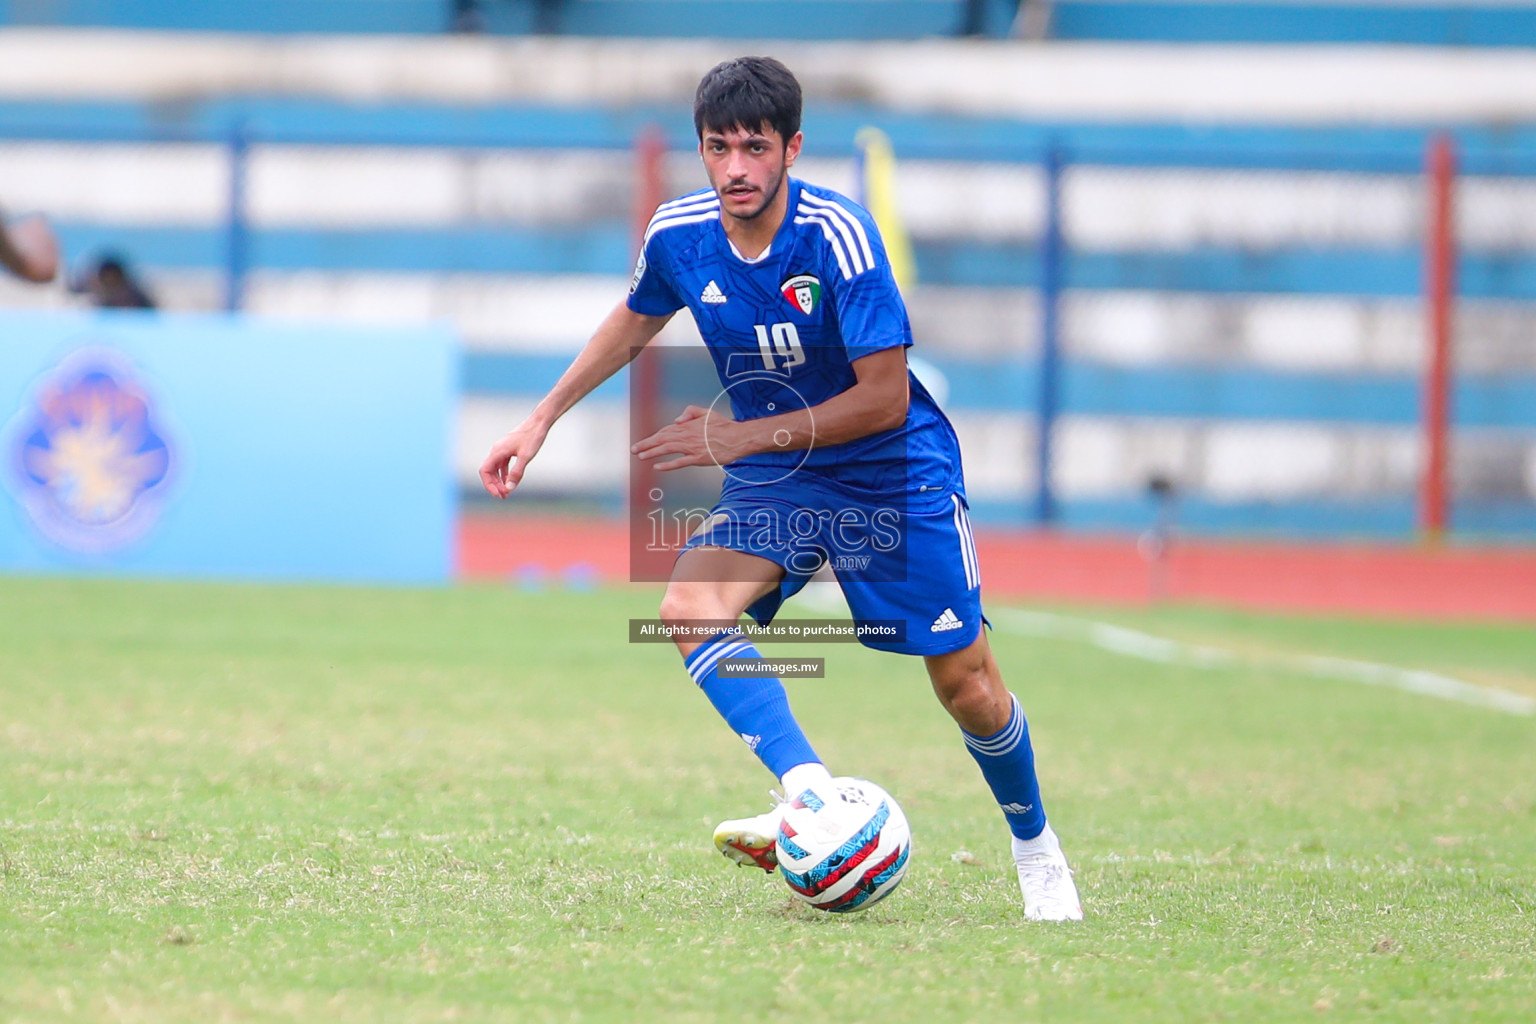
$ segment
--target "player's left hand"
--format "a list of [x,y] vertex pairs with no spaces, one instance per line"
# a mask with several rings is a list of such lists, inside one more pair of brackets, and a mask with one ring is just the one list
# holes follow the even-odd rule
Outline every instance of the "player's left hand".
[[672,423],[633,445],[631,450],[643,463],[667,456],[676,456],[654,464],[658,471],[667,471],[691,466],[727,464],[747,453],[737,450],[733,428],[736,422],[728,417],[694,405],[688,405]]

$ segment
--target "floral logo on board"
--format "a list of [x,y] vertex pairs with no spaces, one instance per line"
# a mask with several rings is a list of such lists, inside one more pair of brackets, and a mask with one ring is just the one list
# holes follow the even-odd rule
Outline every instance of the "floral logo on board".
[[158,522],[175,465],[174,451],[157,416],[160,411],[140,375],[120,355],[103,349],[77,352],[39,380],[6,432],[12,490],[39,532],[59,546],[78,553],[96,554],[114,551],[142,537]]

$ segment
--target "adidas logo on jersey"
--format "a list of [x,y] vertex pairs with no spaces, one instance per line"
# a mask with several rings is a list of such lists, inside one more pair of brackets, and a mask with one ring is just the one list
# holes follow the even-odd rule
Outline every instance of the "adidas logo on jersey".
[[710,280],[704,289],[700,297],[702,302],[708,304],[722,304],[728,301],[726,296],[720,289],[714,280]]
[[961,628],[963,623],[950,608],[946,608],[940,616],[935,620],[930,628],[932,633],[942,632]]

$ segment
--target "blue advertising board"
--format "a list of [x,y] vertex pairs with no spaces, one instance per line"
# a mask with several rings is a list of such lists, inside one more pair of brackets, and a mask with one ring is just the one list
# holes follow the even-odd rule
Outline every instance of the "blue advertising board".
[[437,583],[450,574],[453,516],[449,429],[455,394],[456,341],[449,326],[400,328],[147,313],[0,312],[0,571],[192,576],[214,578]]

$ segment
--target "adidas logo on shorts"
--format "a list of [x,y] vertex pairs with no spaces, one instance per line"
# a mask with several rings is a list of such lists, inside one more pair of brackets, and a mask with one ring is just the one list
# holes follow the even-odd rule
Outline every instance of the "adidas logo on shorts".
[[940,616],[935,620],[930,628],[932,633],[942,632],[961,628],[963,623],[950,608],[946,608]]
[[714,280],[710,280],[704,289],[700,297],[701,301],[706,304],[722,304],[727,302],[727,297],[721,290]]

